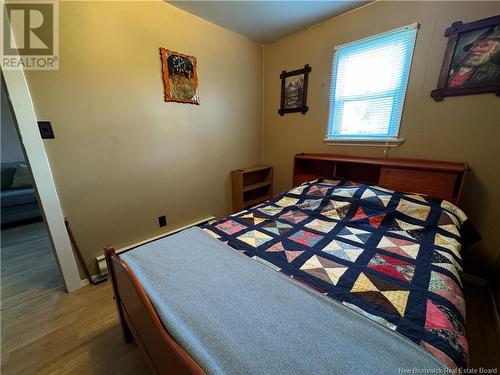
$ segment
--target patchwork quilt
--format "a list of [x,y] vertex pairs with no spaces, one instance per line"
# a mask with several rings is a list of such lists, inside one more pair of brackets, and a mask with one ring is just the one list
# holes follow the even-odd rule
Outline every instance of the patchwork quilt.
[[340,179],[319,179],[292,189],[269,201],[204,227],[209,234],[251,257],[336,300],[394,331],[398,332],[427,350],[450,368],[465,367],[468,361],[468,347],[465,332],[465,304],[462,290],[460,253],[462,241],[461,233],[468,219],[461,210],[447,201],[414,194],[405,194],[370,185],[360,184]]

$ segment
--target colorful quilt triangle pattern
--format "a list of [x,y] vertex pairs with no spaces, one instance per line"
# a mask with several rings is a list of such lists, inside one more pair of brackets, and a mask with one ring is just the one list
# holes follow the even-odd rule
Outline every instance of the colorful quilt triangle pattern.
[[257,247],[264,244],[272,239],[272,237],[266,234],[256,230],[251,230],[237,237],[240,241],[244,242],[252,246],[253,247]]
[[435,238],[435,245],[443,247],[451,251],[455,255],[458,257],[461,248],[461,244],[454,238],[442,235],[438,233],[436,233]]
[[321,250],[324,252],[331,255],[351,262],[355,262],[361,253],[363,253],[364,249],[354,245],[338,240],[333,240],[326,246]]
[[269,253],[282,253],[285,257],[289,264],[290,263],[292,262],[304,252],[303,250],[291,250],[285,249],[282,242],[279,242],[275,244],[266,249],[265,251]]
[[314,245],[323,238],[323,236],[307,231],[304,230],[300,230],[300,231],[290,236],[289,238],[294,241],[309,247],[315,246]]
[[368,241],[371,236],[372,233],[367,231],[347,226],[341,230],[338,234],[339,237],[363,244],[364,244]]
[[425,329],[439,337],[452,347],[461,355],[465,358],[468,349],[468,345],[465,336],[465,328],[461,323],[461,322],[453,318],[453,313],[446,307],[436,302],[429,300],[427,302]]
[[460,225],[458,219],[451,213],[447,211],[443,210],[441,214],[437,225],[439,226],[439,227],[452,225],[456,227],[456,228],[460,228]]
[[331,284],[336,285],[340,278],[344,273],[348,267],[320,256],[315,255],[310,258],[302,265],[300,269],[307,273]]
[[296,210],[292,211],[289,211],[283,214],[279,217],[281,220],[285,220],[290,222],[294,224],[298,224],[299,223],[309,217],[308,216],[308,215],[300,211],[294,211]]
[[405,281],[411,281],[413,277],[415,269],[414,265],[406,261],[395,258],[388,255],[377,253],[373,257],[368,264],[368,268],[369,267],[377,271],[382,273],[399,279]]
[[376,248],[385,250],[402,256],[411,258],[416,259],[418,255],[420,247],[418,243],[411,241],[387,236],[383,236]]
[[343,187],[341,188],[337,188],[333,191],[332,195],[342,197],[347,197],[352,198],[357,191],[359,189],[356,187],[351,188]]
[[373,189],[367,188],[363,193],[361,196],[361,199],[365,200],[365,201],[375,205],[386,207],[390,201],[392,196],[386,192],[379,191],[375,189]]
[[336,201],[330,200],[328,204],[321,210],[321,215],[328,217],[328,218],[341,220],[345,217],[348,211],[350,206],[350,202],[338,201]]
[[430,211],[430,207],[426,205],[420,204],[406,200],[407,199],[400,199],[399,203],[396,210],[406,215],[419,220],[424,221],[426,220],[428,215]]
[[326,195],[329,189],[328,187],[323,187],[319,185],[314,185],[307,191],[307,195],[324,196]]
[[461,210],[449,202],[416,194],[395,192],[379,186],[361,184],[333,177],[304,183],[270,200],[229,217],[204,226],[206,233],[270,268],[269,272],[279,271],[324,295],[335,300],[365,316],[413,341],[450,368],[465,368],[467,364],[467,341],[465,337],[465,302],[462,290],[461,242],[461,237],[467,218]]
[[314,220],[306,224],[305,223],[305,227],[321,232],[326,233],[330,232],[337,224],[336,222],[327,221],[318,219],[314,219]]
[[370,274],[361,273],[350,291],[367,302],[373,303],[385,310],[397,312],[401,316],[403,316],[406,306],[409,294],[409,291],[400,286]]
[[361,207],[359,207],[356,213],[352,219],[353,220],[359,220],[367,218],[367,216]]
[[385,214],[383,214],[374,216],[368,218],[370,225],[375,228],[379,228],[381,224],[385,217]]
[[301,186],[294,188],[289,191],[290,194],[295,194],[299,195],[302,194],[307,186],[306,185],[302,185],[304,186]]
[[265,221],[266,219],[257,215],[256,213],[248,213],[240,217],[241,219],[242,220],[246,222],[250,225],[256,225],[261,223]]
[[233,234],[241,231],[247,228],[247,227],[233,220],[228,220],[216,225],[217,228],[222,231],[228,234]]
[[268,206],[260,207],[254,211],[256,211],[270,216],[274,216],[278,214],[283,211],[283,208],[281,207],[277,207],[270,205],[266,205]]
[[296,208],[303,210],[307,210],[312,211],[316,210],[320,205],[322,203],[321,200],[312,199],[308,199],[301,203],[296,204]]
[[298,204],[298,199],[284,196],[282,199],[281,199],[275,202],[275,204],[281,207],[287,207],[295,205],[297,202]]
[[273,233],[277,235],[281,235],[287,232],[292,228],[293,228],[291,225],[278,221],[272,220],[274,221],[270,221],[262,226],[262,229],[268,232],[269,232]]
[[395,219],[395,220],[390,228],[390,232],[409,238],[418,240],[420,239],[425,229],[423,226],[413,224],[399,219]]
[[446,299],[455,306],[462,315],[466,314],[465,313],[465,303],[464,299],[461,295],[460,287],[456,283],[453,279],[439,272],[435,271],[431,271],[431,275],[429,287],[429,291],[437,294]]

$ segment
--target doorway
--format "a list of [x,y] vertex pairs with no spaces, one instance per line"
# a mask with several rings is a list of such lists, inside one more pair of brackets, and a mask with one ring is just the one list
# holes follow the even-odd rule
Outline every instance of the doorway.
[[17,129],[15,118],[3,78],[1,88],[1,198],[1,244],[0,248],[1,268],[1,306],[2,312],[26,300],[38,297],[58,289],[64,289],[64,281],[59,270],[50,238],[48,228],[43,218],[43,214],[38,201],[34,181]]
[[2,83],[16,128],[27,165],[34,181],[37,199],[43,217],[47,225],[49,236],[54,252],[55,258],[63,280],[66,291],[71,292],[82,287],[82,283],[65,223],[55,184],[43,142],[40,133],[32,101],[24,71],[20,69],[10,70],[1,69]]

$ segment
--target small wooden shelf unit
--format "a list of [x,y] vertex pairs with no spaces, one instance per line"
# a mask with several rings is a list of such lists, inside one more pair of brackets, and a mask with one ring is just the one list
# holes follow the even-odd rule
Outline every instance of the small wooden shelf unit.
[[235,170],[231,172],[232,180],[232,192],[233,212],[237,212],[265,201],[273,197],[273,167],[268,165],[259,165],[256,166]]

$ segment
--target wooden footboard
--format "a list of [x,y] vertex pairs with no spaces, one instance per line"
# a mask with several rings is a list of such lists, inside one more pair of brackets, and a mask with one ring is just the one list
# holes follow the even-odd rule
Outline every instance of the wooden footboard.
[[106,245],[105,250],[106,260],[113,288],[114,297],[124,337],[127,342],[134,340],[143,352],[151,368],[155,374],[206,374],[191,357],[169,334],[161,322],[150,300],[133,272],[128,265],[117,256],[113,247]]

